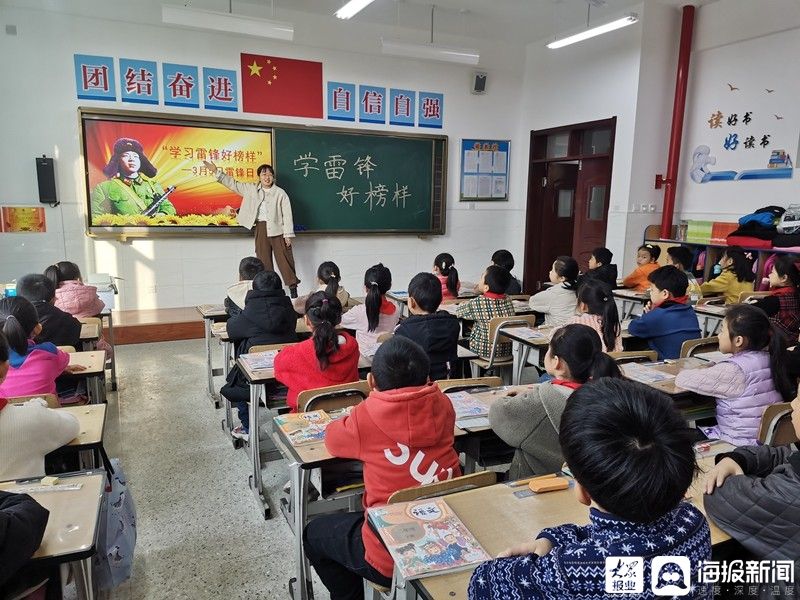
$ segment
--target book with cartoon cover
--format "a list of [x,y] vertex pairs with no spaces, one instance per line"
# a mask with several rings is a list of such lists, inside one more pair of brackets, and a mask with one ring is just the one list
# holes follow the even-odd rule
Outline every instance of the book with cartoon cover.
[[291,413],[274,417],[275,423],[285,434],[293,446],[299,446],[314,443],[322,442],[324,439],[325,429],[332,420],[330,416],[323,410],[319,410],[301,413]]
[[367,512],[368,518],[385,544],[401,573],[406,580],[466,569],[491,558],[442,498],[434,498],[369,508]]

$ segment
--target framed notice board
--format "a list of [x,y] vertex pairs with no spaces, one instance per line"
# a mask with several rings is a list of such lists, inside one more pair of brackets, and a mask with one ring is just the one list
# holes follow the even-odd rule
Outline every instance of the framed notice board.
[[461,188],[460,201],[508,201],[509,153],[510,145],[510,140],[491,140],[463,139],[461,145],[461,167],[460,180]]
[[404,135],[329,128],[303,127],[274,127],[276,183],[285,190],[291,199],[295,228],[299,232],[340,233],[366,232],[377,233],[443,234],[446,190],[447,136]]

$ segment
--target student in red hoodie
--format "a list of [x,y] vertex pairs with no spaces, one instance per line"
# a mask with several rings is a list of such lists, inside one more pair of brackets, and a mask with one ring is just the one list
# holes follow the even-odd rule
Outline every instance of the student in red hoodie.
[[339,300],[323,291],[319,291],[310,295],[306,301],[304,319],[306,324],[312,332],[312,338],[283,349],[276,357],[274,363],[275,378],[288,387],[287,404],[293,413],[298,411],[297,398],[299,393],[305,390],[358,381],[359,346],[354,338],[344,331],[338,332],[334,329],[342,320],[342,306]]
[[[397,336],[382,344],[376,353],[368,380],[372,391],[365,401],[353,408],[350,415],[332,423],[326,431],[325,444],[332,456],[362,460],[365,487],[364,508],[385,504],[391,494],[398,490],[460,476],[458,456],[453,448],[454,411],[451,403],[435,384],[428,381],[429,361],[423,349],[408,338]],[[365,520],[363,512],[320,516],[309,523],[303,532],[306,555],[329,591],[331,600],[363,600],[363,578],[385,586],[391,585],[394,563],[386,548]]]

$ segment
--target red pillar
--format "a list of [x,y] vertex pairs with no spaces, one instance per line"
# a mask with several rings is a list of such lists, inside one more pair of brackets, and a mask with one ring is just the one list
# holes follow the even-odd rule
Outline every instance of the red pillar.
[[676,189],[681,148],[682,135],[687,91],[695,9],[693,5],[687,5],[682,8],[682,19],[679,54],[677,67],[675,91],[667,168],[665,176],[665,190],[660,237],[670,239],[673,221]]

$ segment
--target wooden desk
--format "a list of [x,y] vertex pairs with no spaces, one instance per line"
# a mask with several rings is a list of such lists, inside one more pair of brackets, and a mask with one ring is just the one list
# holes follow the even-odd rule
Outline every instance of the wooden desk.
[[211,328],[213,322],[227,321],[228,315],[223,304],[204,304],[196,306],[196,309],[202,318],[204,323],[204,336],[206,351],[207,383],[207,387],[209,395],[215,408],[220,408],[220,400],[219,395],[214,388],[213,376],[222,374],[222,370],[214,369],[212,363],[212,352],[211,343],[212,339]]
[[708,337],[717,335],[729,306],[722,304],[701,304],[693,306],[696,314],[698,315],[698,320],[702,320],[702,331],[703,337]]
[[[673,360],[666,362],[663,361],[654,363],[634,363],[663,373],[675,376],[683,370],[699,368],[706,368],[712,365],[709,362],[696,357]],[[673,397],[691,393],[686,390],[680,388],[675,385],[675,377],[651,383],[644,381],[642,382]],[[630,364],[622,364],[621,368],[625,374],[626,368],[630,368]]]
[[81,469],[94,469],[99,467],[101,460],[110,478],[113,473],[110,462],[103,444],[104,432],[107,410],[107,404],[101,403],[92,405],[63,407],[56,410],[72,413],[78,419],[80,427],[79,435],[66,445],[55,451],[60,453],[78,451]]
[[70,365],[83,365],[87,370],[77,372],[72,374],[73,377],[82,378],[86,379],[90,403],[96,404],[103,401],[105,396],[101,378],[105,370],[105,351],[87,351],[70,353]]
[[631,289],[617,289],[612,291],[614,296],[620,303],[620,320],[628,319],[637,314],[642,314],[635,309],[642,307],[650,299],[649,294],[635,291]]
[[[495,556],[506,548],[533,540],[542,529],[568,523],[584,525],[589,524],[589,509],[577,502],[572,489],[518,498],[513,493],[525,488],[513,488],[503,484],[447,495],[447,503],[490,555]],[[465,600],[472,569],[458,572],[418,579],[411,582],[422,597],[437,600]],[[704,473],[696,477],[689,491],[692,503],[705,515],[702,499],[702,487]],[[723,542],[731,538],[714,524],[709,521],[712,545]],[[704,472],[713,464],[713,458],[699,460]]]
[[18,493],[27,493],[42,506],[50,512],[49,518],[41,545],[33,556],[34,560],[51,561],[59,563],[74,562],[78,573],[78,586],[83,588],[84,598],[93,599],[91,560],[95,550],[99,511],[103,497],[105,474],[101,472],[90,472],[60,477],[60,485],[80,483],[82,489],[58,491],[38,492],[29,490],[40,485],[38,480],[32,483],[22,484],[7,482],[0,483],[0,489]]
[[98,322],[91,322],[89,323],[82,323],[80,337],[81,342],[84,350],[93,350],[96,346],[96,342],[101,338],[101,328]]

